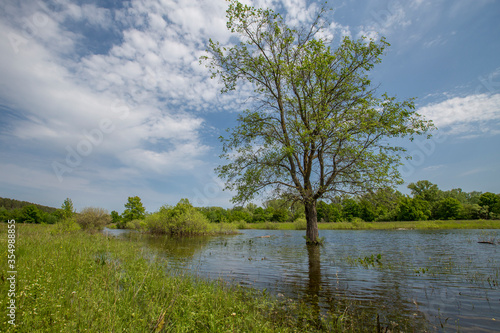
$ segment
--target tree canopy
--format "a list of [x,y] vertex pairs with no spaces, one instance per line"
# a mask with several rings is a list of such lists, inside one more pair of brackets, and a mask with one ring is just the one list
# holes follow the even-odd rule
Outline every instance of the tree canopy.
[[75,213],[75,212],[72,200],[70,198],[66,198],[63,203],[61,207],[62,213],[62,217],[65,218],[71,218]]
[[144,219],[145,217],[145,208],[142,203],[140,197],[137,196],[133,197],[128,197],[128,202],[124,205],[126,209],[124,211],[122,215],[122,217],[124,222],[131,221],[137,219]]
[[267,188],[273,188],[272,195],[304,202],[307,222],[307,240],[316,244],[318,235],[316,203],[319,198],[346,193],[360,193],[387,185],[402,182],[398,168],[404,148],[390,144],[387,139],[425,134],[432,124],[416,113],[413,99],[399,101],[385,93],[378,95],[368,76],[368,72],[378,63],[389,43],[383,38],[378,41],[363,39],[355,40],[345,37],[336,49],[332,49],[331,42],[321,37],[325,10],[321,10],[313,22],[297,27],[289,27],[282,16],[270,9],[257,9],[234,0],[230,0],[227,12],[227,28],[239,38],[240,42],[232,46],[223,46],[211,40],[207,50],[209,55],[203,57],[214,76],[220,78],[224,85],[222,93],[234,90],[239,82],[246,81],[253,85],[254,91],[251,107],[238,118],[238,125],[229,131],[229,135],[223,139],[223,156],[229,162],[217,169],[219,176],[227,180],[227,188],[236,192],[233,202],[244,202],[253,198]]

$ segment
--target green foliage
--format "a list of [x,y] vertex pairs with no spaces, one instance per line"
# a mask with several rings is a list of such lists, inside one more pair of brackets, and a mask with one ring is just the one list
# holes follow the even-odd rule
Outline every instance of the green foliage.
[[430,203],[437,201],[441,197],[441,192],[436,184],[434,184],[427,180],[421,180],[417,182],[408,184],[408,187],[411,191],[414,198],[418,197],[419,198]]
[[68,219],[72,218],[75,212],[73,204],[71,199],[70,198],[66,198],[63,203],[61,207],[62,211],[62,216],[60,216],[64,219]]
[[483,212],[486,213],[482,208],[482,207],[477,204],[467,204],[467,203],[462,206],[462,211],[460,217],[462,219],[469,220],[480,219],[483,214]]
[[43,223],[49,224],[53,224],[57,223],[60,219],[54,214],[42,213],[42,219]]
[[1,206],[0,209],[0,221],[3,222],[4,222],[10,219],[10,214],[8,210],[5,207]]
[[208,229],[208,234],[226,235],[230,234],[234,234],[238,233],[237,230],[238,229],[236,225],[232,223],[219,223],[215,224],[209,224]]
[[[387,146],[387,138],[410,137],[424,133],[433,126],[415,112],[415,107],[412,99],[401,102],[386,94],[376,94],[367,73],[379,62],[388,44],[383,37],[378,42],[362,38],[355,41],[346,36],[335,51],[318,33],[327,19],[323,9],[310,26],[289,27],[285,18],[269,9],[258,9],[230,0],[227,16],[227,28],[240,37],[241,43],[225,47],[211,40],[208,49],[209,56],[202,57],[212,72],[212,77],[220,79],[224,85],[222,92],[234,90],[239,82],[246,81],[254,85],[254,97],[258,102],[238,118],[238,126],[229,131],[229,136],[223,139],[223,156],[229,163],[217,169],[219,176],[227,180],[226,187],[237,192],[233,202],[245,202],[253,198],[266,187],[272,187],[276,193],[287,199],[300,201],[307,206],[308,221],[316,221],[315,202],[329,193],[356,193],[386,185],[401,183],[398,167],[403,147]],[[262,211],[254,214],[254,221],[269,220]],[[307,236],[313,243],[318,236],[316,232]]]
[[305,218],[298,218],[293,222],[293,226],[295,230],[306,230],[307,226],[307,222]]
[[8,209],[4,207],[0,207],[0,221],[5,222],[8,220],[14,220],[18,223],[33,223],[38,224],[42,223],[49,224],[53,224],[57,222],[61,219],[59,211],[55,209],[51,210],[52,213],[40,210],[40,205],[30,204],[32,205],[26,205],[21,208],[13,209]]
[[485,206],[492,207],[497,203],[498,198],[496,194],[489,192],[487,192],[480,195],[478,204],[483,207]]
[[165,234],[177,236],[204,234],[208,232],[208,227],[209,221],[204,215],[191,205],[187,199],[181,199],[177,205],[173,207],[165,205],[157,212],[147,216],[145,221],[147,226],[148,231],[154,234]]
[[462,204],[457,199],[450,197],[439,200],[434,207],[433,217],[437,219],[455,219],[459,218],[463,210]]
[[476,191],[470,192],[464,192],[461,188],[458,188],[447,191],[442,191],[441,194],[443,198],[445,198],[449,197],[457,199],[461,204],[478,204],[481,193]]
[[348,221],[352,221],[353,218],[360,217],[361,210],[356,200],[355,200],[351,198],[347,198],[342,201],[342,205],[343,219]]
[[102,230],[107,223],[108,225],[111,221],[111,218],[107,211],[102,208],[90,207],[86,207],[78,214],[77,214],[75,219],[82,229],[87,230]]
[[51,231],[51,234],[55,234],[68,233],[75,232],[79,230],[81,230],[81,226],[77,223],[75,218],[73,217],[74,218],[63,219],[59,221]]
[[239,206],[238,206],[228,211],[229,219],[230,222],[238,222],[240,221],[251,222],[252,218],[252,214],[246,208]]
[[257,223],[269,221],[271,221],[271,220],[273,216],[273,212],[272,210],[268,208],[264,209],[261,207],[257,207],[254,211],[253,213],[252,222]]
[[127,229],[136,230],[140,231],[143,230],[147,230],[147,224],[145,220],[141,220],[137,219],[135,220],[129,221],[125,223],[124,228]]
[[487,192],[480,195],[478,204],[483,208],[486,210],[486,218],[492,218],[491,213],[498,210],[500,207],[497,207],[497,204],[500,202],[500,198],[496,195],[495,194],[490,192]]
[[348,262],[359,264],[364,267],[366,268],[371,267],[382,266],[382,253],[381,255],[380,253],[375,256],[373,253],[371,256],[367,256],[363,257],[364,258],[359,257],[354,260],[348,258]]
[[58,208],[50,207],[46,206],[29,202],[6,198],[0,198],[0,207],[3,207],[10,211],[16,210],[20,210],[24,207],[26,206],[35,205],[40,211],[52,214],[56,212]]
[[397,221],[416,221],[427,220],[431,216],[430,205],[425,201],[421,199],[417,198],[402,197],[399,201],[397,212]]
[[233,222],[235,225],[237,229],[247,229],[248,225],[247,227],[247,222],[244,220],[239,220],[241,221],[237,221]]
[[126,209],[124,211],[122,215],[122,220],[125,222],[131,221],[137,219],[144,219],[145,217],[145,208],[144,208],[142,203],[140,197],[136,196],[134,197],[128,197],[128,202],[124,205]]
[[42,222],[42,214],[40,210],[34,205],[29,205],[24,207],[23,206],[22,213],[21,222],[26,223],[34,223],[38,224]]
[[497,194],[497,199],[495,204],[491,207],[491,211],[496,214],[499,215],[500,215],[500,194]]
[[110,214],[112,221],[112,223],[120,223],[122,221],[121,217],[118,212],[113,210],[113,212],[112,210]]
[[291,215],[291,211],[290,209],[291,203],[283,199],[274,199],[270,200],[267,200],[264,204],[265,209],[271,214],[270,221],[275,222],[285,222],[290,220]]
[[[17,270],[24,273],[18,275],[16,282],[16,328],[7,323],[7,316],[0,321],[0,332],[226,332],[319,332],[330,324],[322,317],[318,317],[314,310],[298,302],[280,301],[255,290],[228,284],[219,280],[209,281],[169,270],[169,265],[156,251],[144,248],[141,243],[124,241],[98,233],[74,232],[52,232],[59,226],[19,225],[18,245],[22,252],[22,259],[17,262]],[[0,293],[7,296],[9,283],[0,283]],[[0,239],[7,240],[7,228],[0,228]]]
[[272,216],[271,221],[276,222],[284,222],[288,221],[289,217],[289,213],[287,209],[285,208],[278,208],[276,209],[275,209]]
[[221,207],[204,207],[202,208],[198,208],[198,210],[204,214],[209,221],[210,222],[215,223],[219,223],[228,222],[229,220],[230,213],[226,210]]
[[359,204],[359,217],[363,220],[368,222],[372,222],[373,221],[378,217],[377,214],[375,206],[369,201],[365,199],[365,200],[362,199]]
[[317,206],[317,215],[318,221],[323,222],[336,222],[341,221],[342,217],[342,206],[339,204],[334,203],[328,204],[326,202],[322,201],[318,201]]

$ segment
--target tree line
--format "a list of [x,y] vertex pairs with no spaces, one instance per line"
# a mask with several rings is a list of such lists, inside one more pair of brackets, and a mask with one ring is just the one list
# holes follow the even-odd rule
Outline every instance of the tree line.
[[56,208],[33,203],[25,201],[23,201],[7,198],[0,198],[0,221],[15,220],[19,223],[39,223],[54,224],[62,218],[61,212]]
[[[411,194],[407,195],[389,187],[382,188],[359,196],[346,195],[334,197],[328,201],[323,200],[318,202],[317,207],[318,222],[336,222],[362,220],[368,222],[394,221],[451,220],[500,219],[500,194],[474,191],[466,192],[459,188],[448,190],[440,190],[437,185],[427,180],[422,180],[408,185]],[[305,218],[305,206],[300,202],[293,202],[282,199],[267,200],[260,206],[250,202],[244,206],[236,206],[232,208],[214,207],[195,207],[212,223],[230,223],[243,221],[247,223],[274,222],[291,222]],[[120,229],[144,219],[150,214],[146,212],[139,197],[129,197],[128,201],[122,214],[115,211],[111,212],[111,217]]]
[[[437,185],[425,180],[407,185],[412,194],[406,196],[399,191],[386,187],[358,196],[337,196],[328,201],[322,200],[317,203],[317,214],[319,222],[336,222],[362,220],[367,222],[390,221],[451,220],[500,219],[500,195],[489,192],[484,193],[476,191],[466,192],[459,188],[445,191],[439,189]],[[226,209],[219,207],[207,207],[199,208],[211,222],[231,222],[243,220],[248,223],[269,222],[291,222],[305,217],[305,207],[299,203],[292,204],[280,199],[265,201],[262,208],[252,204]]]
[[[330,201],[318,201],[317,208],[318,222],[334,222],[362,220],[367,222],[396,221],[449,220],[500,219],[500,194],[476,191],[466,192],[459,188],[448,190],[442,190],[426,179],[407,185],[412,194],[406,195],[394,189],[387,187],[358,196],[346,195],[333,197]],[[193,207],[199,212],[205,216],[210,223],[229,223],[243,221],[247,223],[274,222],[291,222],[305,218],[305,206],[299,202],[291,202],[284,199],[273,199],[265,201],[261,207],[253,203],[249,203],[244,206],[236,206],[232,208],[214,207]],[[0,198],[0,220],[4,222],[13,218],[19,223],[41,223],[52,224],[78,216],[83,221],[90,208],[83,209],[80,213],[76,213],[71,199],[67,198],[59,209],[12,199]],[[113,223],[119,228],[138,228],[138,224],[151,214],[146,210],[139,196],[129,197],[124,205],[125,209],[121,214],[113,210],[109,215],[106,210],[101,209],[98,215],[108,216],[105,221]]]

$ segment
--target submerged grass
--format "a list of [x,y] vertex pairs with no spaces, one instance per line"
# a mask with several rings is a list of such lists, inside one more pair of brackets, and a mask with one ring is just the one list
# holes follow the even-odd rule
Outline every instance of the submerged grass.
[[[4,309],[0,321],[0,332],[189,332],[290,332],[346,330],[356,330],[356,325],[352,320],[336,317],[327,319],[299,302],[280,301],[257,291],[228,284],[222,281],[206,281],[192,276],[169,271],[168,263],[153,251],[142,246],[139,242],[115,239],[99,233],[92,234],[81,231],[67,231],[46,225],[25,225],[17,224],[16,257],[17,281],[15,298],[16,304],[16,327],[10,325]],[[0,271],[0,306],[6,310],[9,283],[5,283],[7,269]],[[0,224],[0,247],[5,261],[7,248],[7,229],[5,224]]]
[[[425,230],[448,229],[500,229],[500,220],[464,220],[460,221],[452,220],[433,220],[431,221],[407,221],[385,222],[365,222],[361,221],[347,222],[323,223],[318,223],[318,228],[321,230],[387,230],[410,229]],[[296,223],[277,223],[266,222],[262,223],[246,223],[244,226],[245,229],[257,229],[280,230],[294,230],[299,229]]]

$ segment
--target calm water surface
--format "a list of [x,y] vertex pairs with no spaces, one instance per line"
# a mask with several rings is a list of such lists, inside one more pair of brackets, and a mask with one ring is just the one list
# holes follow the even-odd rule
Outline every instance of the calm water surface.
[[[279,297],[304,300],[325,313],[335,304],[346,302],[357,309],[378,314],[383,322],[397,321],[402,317],[412,321],[424,321],[431,331],[500,332],[500,245],[481,244],[477,241],[495,238],[500,240],[500,232],[495,230],[451,230],[429,231],[402,230],[392,231],[343,231],[331,230],[319,231],[325,245],[321,247],[307,247],[304,239],[305,231],[257,230],[243,230],[241,235],[179,239],[151,237],[145,240],[147,245],[164,253],[173,268],[186,271],[209,278],[222,278],[234,283],[267,291]],[[378,253],[382,258],[377,262]]]

